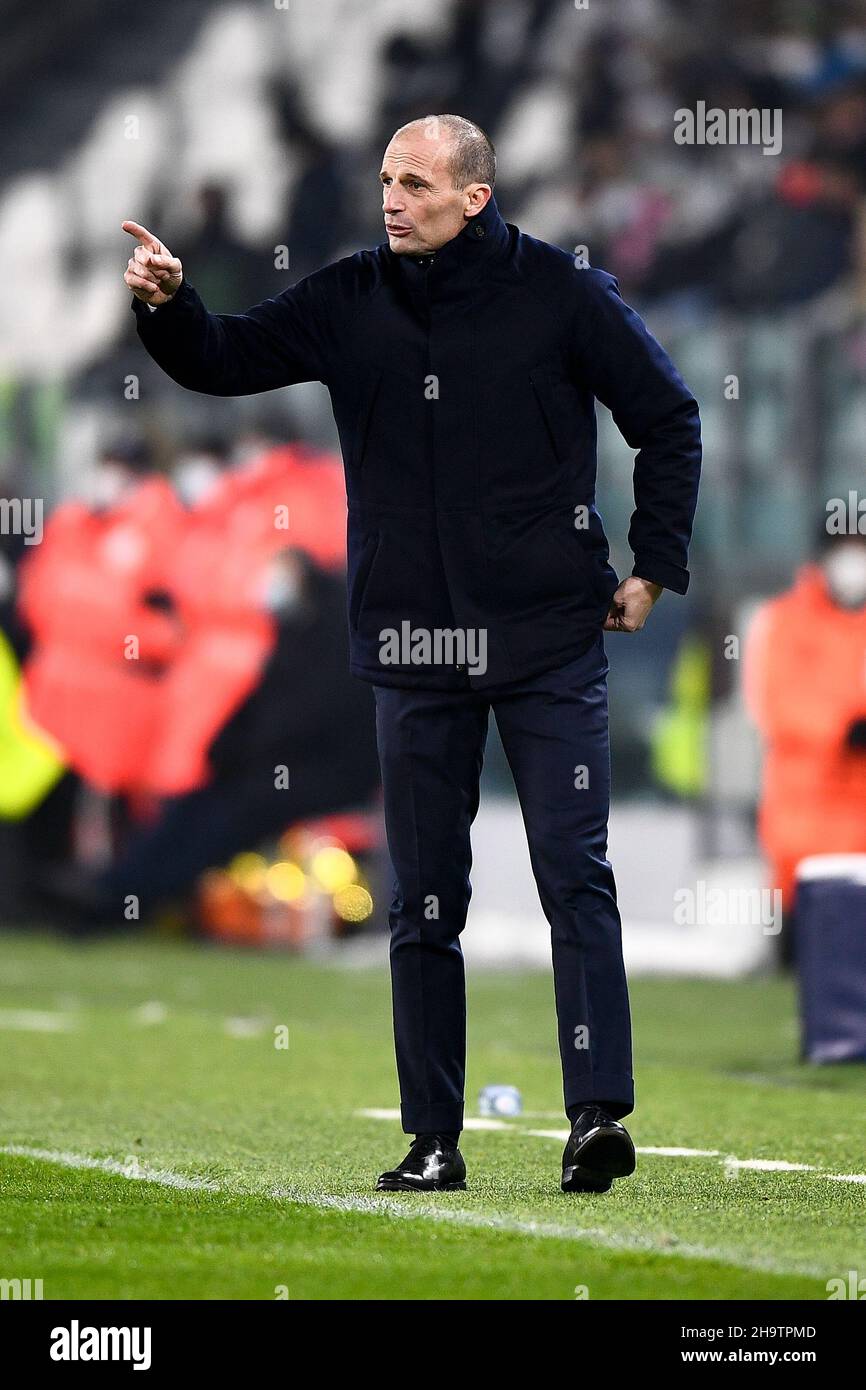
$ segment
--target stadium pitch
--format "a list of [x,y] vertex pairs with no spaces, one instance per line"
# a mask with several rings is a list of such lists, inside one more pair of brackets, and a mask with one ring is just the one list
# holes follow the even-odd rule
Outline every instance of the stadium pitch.
[[[637,1173],[604,1196],[564,1196],[558,1188],[563,1119],[549,976],[470,972],[469,1126],[461,1144],[469,1171],[466,1193],[402,1196],[373,1193],[376,1175],[406,1150],[398,1120],[386,968],[374,971],[153,941],[69,946],[43,935],[0,937],[0,1028],[3,1050],[0,1152],[0,1276],[41,1281],[44,1299],[827,1299],[829,1282],[866,1268],[866,1152],[862,1139],[866,1067],[817,1068],[798,1063],[794,987],[788,980],[757,978],[737,983],[641,980],[632,985],[638,1104],[628,1124],[639,1148]],[[473,1101],[480,1087],[497,1081],[519,1086],[527,1111],[513,1120],[478,1122]]]

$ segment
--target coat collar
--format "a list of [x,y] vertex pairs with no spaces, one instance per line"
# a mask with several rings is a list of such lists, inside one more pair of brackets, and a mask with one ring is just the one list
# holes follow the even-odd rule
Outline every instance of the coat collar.
[[[435,272],[435,281],[441,284],[443,275],[447,280],[468,270],[473,275],[503,255],[509,243],[508,226],[501,217],[495,199],[492,195],[482,212],[470,219],[456,236],[435,251],[430,269]],[[425,276],[426,269],[419,259],[407,254],[396,254],[386,242],[383,247],[389,262],[403,273],[411,283]]]

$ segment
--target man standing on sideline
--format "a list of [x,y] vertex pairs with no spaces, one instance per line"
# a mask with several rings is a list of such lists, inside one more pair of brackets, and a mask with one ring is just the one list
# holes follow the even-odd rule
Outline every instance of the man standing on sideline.
[[[563,1156],[562,1190],[602,1192],[635,1168],[634,1147],[621,1121],[634,1106],[629,1006],[614,881],[606,855],[610,792],[604,631],[640,631],[663,587],[682,594],[701,463],[697,404],[665,353],[620,296],[615,278],[503,222],[494,199],[495,155],[487,135],[464,117],[440,114],[415,121],[395,132],[380,172],[387,243],[331,264],[242,315],[210,315],[165,245],[138,223],[122,224],[138,242],[125,274],[145,348],[176,382],[199,392],[231,397],[318,379],[328,387],[341,440],[348,496],[348,569],[351,670],[374,685],[388,842],[396,878],[390,918],[394,1028],[404,1130],[416,1136],[404,1161],[378,1179],[379,1190],[446,1190],[465,1187],[465,1166],[458,1148],[464,1103],[465,993],[460,937],[470,900],[470,827],[476,812],[489,711],[493,710],[516,784],[541,901],[550,925],[565,1107],[573,1128]],[[630,543],[634,574],[618,581],[595,502],[597,398],[607,405],[636,457]]]

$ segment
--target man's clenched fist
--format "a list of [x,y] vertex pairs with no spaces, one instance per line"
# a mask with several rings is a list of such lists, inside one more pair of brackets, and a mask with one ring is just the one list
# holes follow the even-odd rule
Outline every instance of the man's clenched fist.
[[604,630],[633,633],[642,629],[653,605],[662,592],[662,586],[632,575],[622,581],[612,597],[608,614],[604,624]]
[[125,271],[124,278],[126,284],[137,298],[150,305],[157,307],[167,302],[179,288],[183,277],[182,265],[154,235],[138,223],[127,220],[122,223],[122,229],[136,238],[138,243]]

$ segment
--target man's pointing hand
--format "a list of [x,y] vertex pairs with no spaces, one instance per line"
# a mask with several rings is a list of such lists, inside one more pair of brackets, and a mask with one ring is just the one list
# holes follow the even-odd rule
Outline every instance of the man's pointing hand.
[[137,298],[156,308],[170,300],[180,286],[183,276],[182,264],[148,229],[133,221],[127,220],[122,223],[122,229],[136,238],[138,243],[132,256],[129,260],[124,276],[125,283]]

